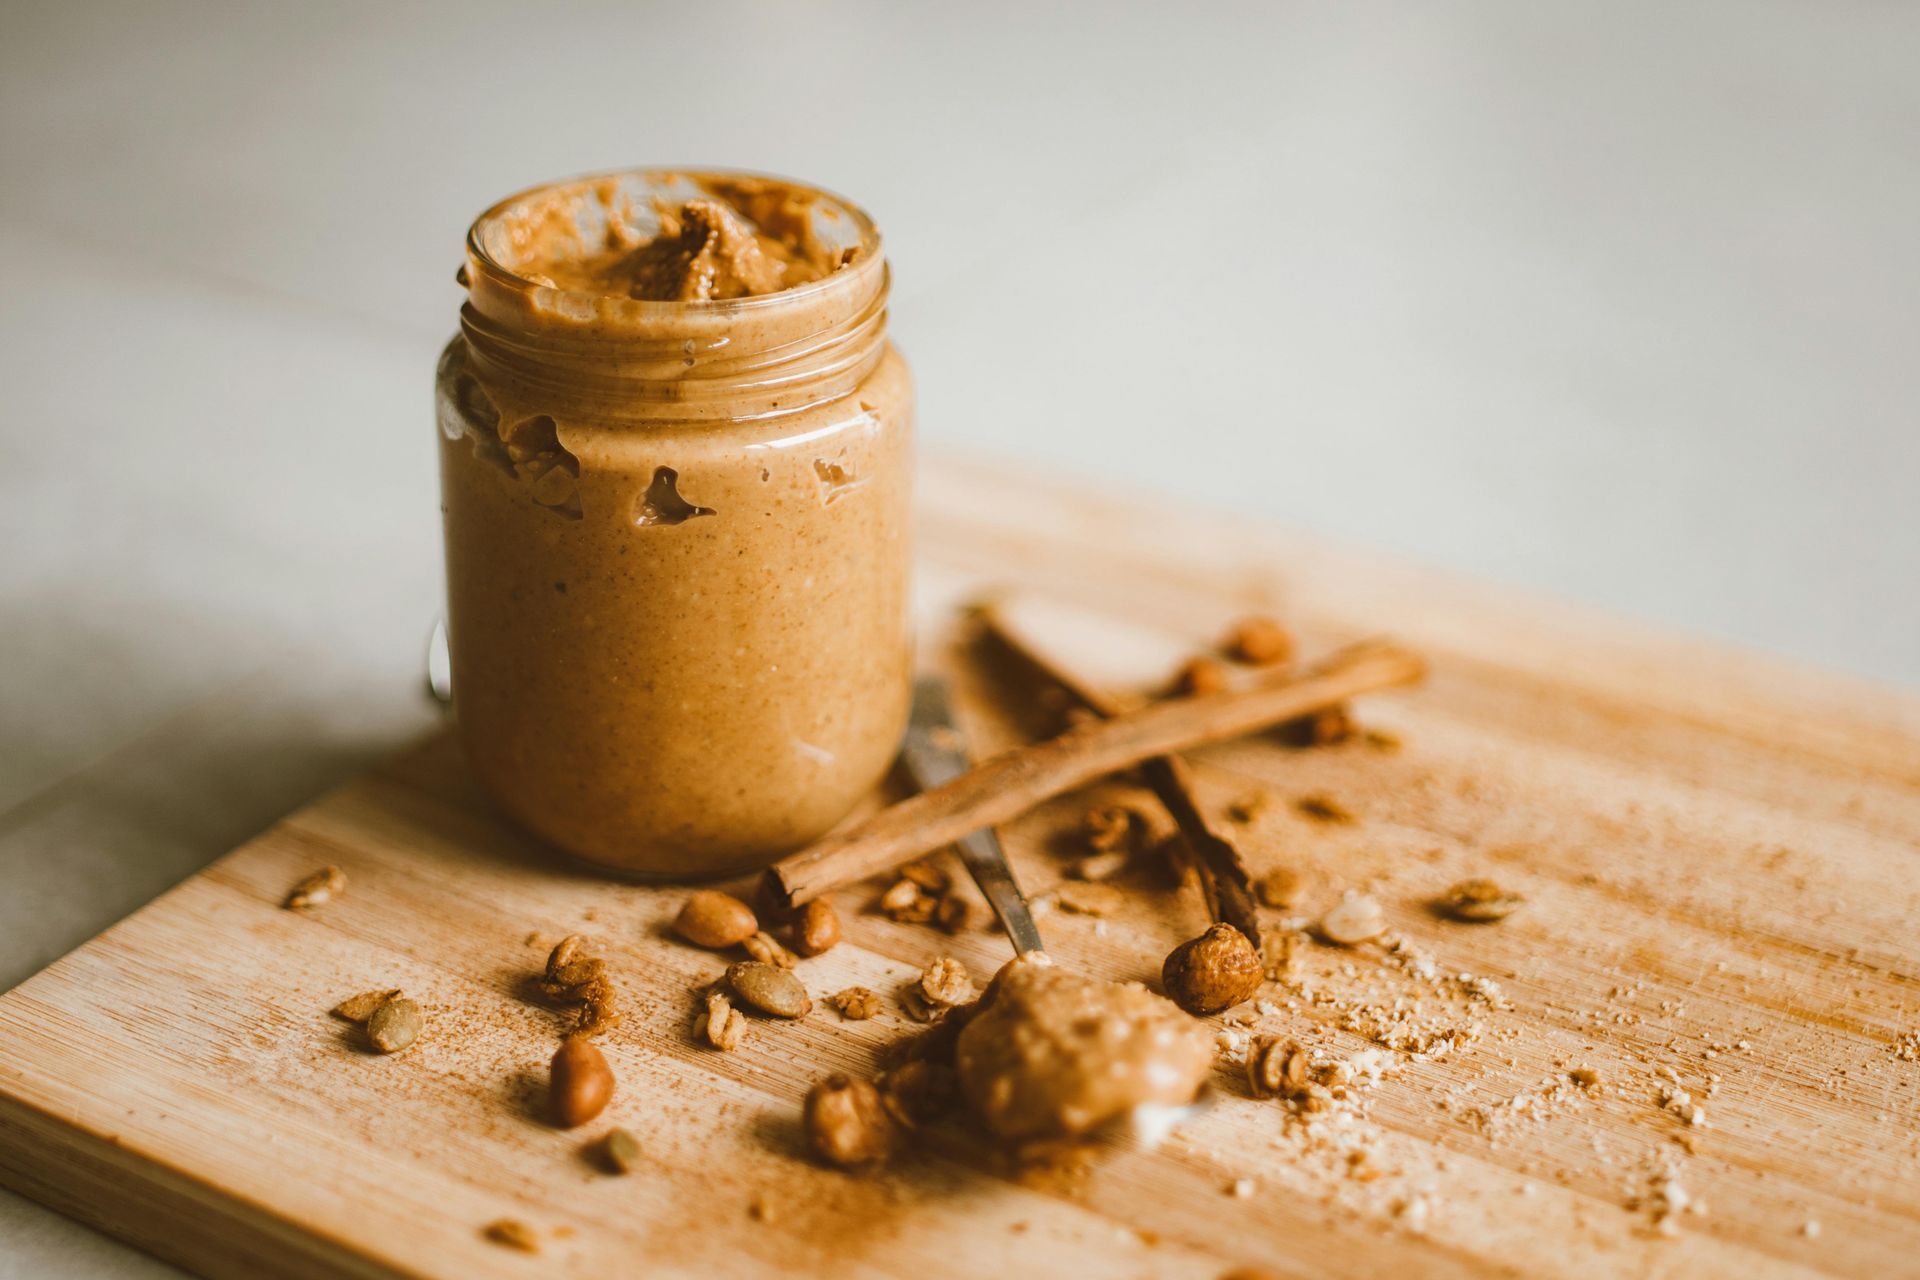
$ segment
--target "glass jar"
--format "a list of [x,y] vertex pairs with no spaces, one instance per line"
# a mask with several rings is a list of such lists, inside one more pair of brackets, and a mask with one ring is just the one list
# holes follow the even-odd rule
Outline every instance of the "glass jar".
[[[506,812],[532,833],[578,857],[640,877],[703,878],[751,870],[823,833],[883,776],[896,752],[910,697],[909,536],[913,394],[907,365],[885,336],[889,273],[874,224],[852,203],[798,184],[726,174],[630,171],[532,189],[483,213],[468,235],[462,330],[443,351],[436,379],[455,716],[475,777]],[[781,217],[833,266],[819,278],[773,292],[720,300],[645,300],[558,284],[537,268],[556,241],[590,252],[664,239],[691,201],[731,182],[791,196]]]

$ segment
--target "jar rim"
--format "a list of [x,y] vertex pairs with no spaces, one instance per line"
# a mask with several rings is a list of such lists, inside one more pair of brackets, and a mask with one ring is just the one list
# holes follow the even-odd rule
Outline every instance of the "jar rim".
[[[473,220],[466,237],[467,258],[499,287],[528,294],[542,291],[564,301],[559,309],[573,311],[608,308],[624,314],[656,317],[691,312],[714,315],[747,312],[800,303],[885,268],[882,236],[874,220],[861,206],[838,193],[812,183],[762,171],[695,166],[676,167],[646,165],[603,170],[529,186],[496,202]],[[859,235],[862,252],[855,261],[839,271],[775,292],[724,299],[662,300],[624,298],[598,292],[557,287],[528,278],[499,260],[485,244],[484,233],[534,198],[570,188],[588,189],[594,184],[631,178],[666,181],[677,178],[769,181],[814,194],[848,217]]]

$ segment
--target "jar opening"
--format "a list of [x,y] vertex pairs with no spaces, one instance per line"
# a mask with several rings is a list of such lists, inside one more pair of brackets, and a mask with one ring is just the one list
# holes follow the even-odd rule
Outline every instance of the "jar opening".
[[[743,171],[625,170],[533,187],[499,202],[476,219],[467,238],[472,267],[502,284],[537,293],[559,313],[577,316],[590,312],[641,316],[680,309],[767,308],[829,290],[846,273],[865,274],[879,263],[882,241],[870,217],[851,201],[798,181]],[[616,287],[622,260],[678,231],[681,210],[717,203],[778,252],[788,281],[733,296],[648,297]]]
[[656,417],[649,404],[738,401],[738,412],[776,411],[844,393],[879,357],[884,338],[888,274],[878,231],[864,211],[841,197],[792,180],[736,171],[635,169],[540,186],[501,201],[476,220],[468,234],[462,323],[479,377],[556,398],[578,397]]

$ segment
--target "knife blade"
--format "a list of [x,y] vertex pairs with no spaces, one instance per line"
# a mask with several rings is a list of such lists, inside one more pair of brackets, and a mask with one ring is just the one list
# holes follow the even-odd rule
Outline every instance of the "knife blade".
[[[916,786],[923,790],[931,790],[966,772],[971,766],[970,755],[953,715],[947,679],[935,673],[916,679],[908,729],[902,747],[902,759]],[[1018,955],[1045,950],[1025,897],[1011,871],[994,829],[985,827],[959,840],[955,846],[965,867],[1001,921]]]

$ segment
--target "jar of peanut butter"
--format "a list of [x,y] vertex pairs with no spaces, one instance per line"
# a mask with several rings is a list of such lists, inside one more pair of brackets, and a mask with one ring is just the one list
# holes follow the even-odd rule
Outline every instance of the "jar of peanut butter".
[[461,331],[442,353],[437,381],[451,658],[457,722],[475,777],[512,819],[561,850],[633,876],[708,878],[756,867],[824,832],[879,780],[895,754],[910,697],[909,520],[913,394],[907,366],[886,336],[889,272],[873,222],[851,202],[798,183],[733,173],[628,171],[541,187],[504,200],[477,219],[468,236]]

